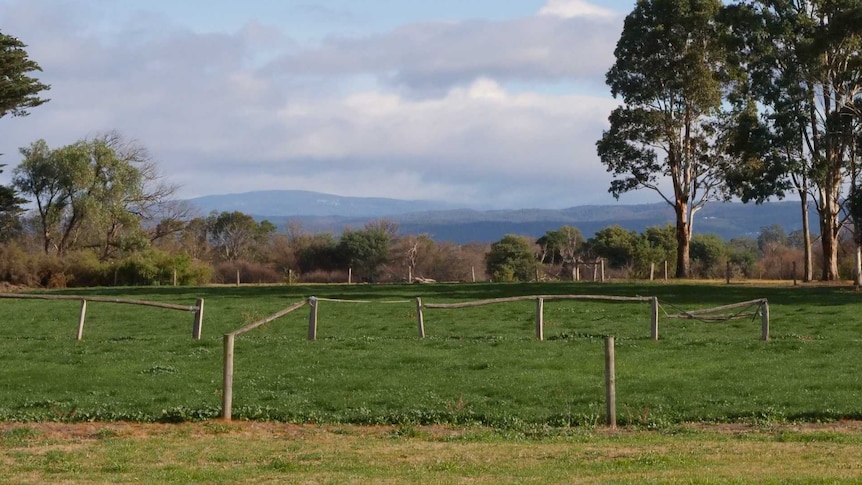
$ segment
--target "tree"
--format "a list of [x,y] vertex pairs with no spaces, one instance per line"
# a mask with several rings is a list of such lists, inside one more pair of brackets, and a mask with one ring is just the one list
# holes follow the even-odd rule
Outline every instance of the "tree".
[[[28,114],[28,109],[42,105],[49,100],[37,97],[39,93],[50,89],[50,86],[42,83],[28,74],[42,70],[36,62],[29,59],[23,43],[15,37],[0,33],[0,119],[8,114],[15,116],[24,116]],[[18,197],[14,189],[0,185],[0,241],[7,241],[15,231],[21,230],[19,216],[22,211],[20,206],[28,201]],[[0,164],[1,170],[6,164]]]
[[671,225],[667,225],[663,227],[657,226],[647,227],[641,235],[641,242],[635,246],[635,258],[639,265],[639,270],[645,274],[649,271],[650,264],[655,263],[661,263],[670,260],[672,260],[677,250],[677,243],[675,235],[675,228]]
[[619,268],[626,267],[632,267],[636,261],[637,247],[639,243],[639,236],[637,232],[632,230],[627,230],[618,225],[614,225],[602,229],[596,232],[593,237],[587,241],[587,245],[589,252],[599,257],[607,259],[611,267]]
[[[0,242],[6,242],[12,238],[15,234],[21,230],[20,214],[23,212],[21,205],[28,201],[19,197],[13,188],[0,185]],[[5,165],[0,163],[0,173],[2,173],[2,169]]]
[[211,244],[221,260],[232,262],[249,259],[258,251],[260,245],[264,244],[276,229],[269,221],[264,220],[259,223],[251,216],[238,211],[228,212],[224,211],[218,214],[214,213],[207,218],[207,233]]
[[[859,96],[862,91],[862,8],[857,0],[824,1],[820,0],[753,0],[747,4],[730,7],[731,17],[736,25],[734,39],[740,53],[740,62],[749,74],[742,95],[750,97],[749,105],[759,114],[759,123],[765,127],[766,141],[757,144],[773,147],[763,156],[749,157],[749,162],[768,168],[770,164],[778,164],[777,172],[790,177],[801,198],[806,252],[811,245],[807,233],[807,198],[810,190],[817,209],[823,250],[822,280],[838,279],[838,257],[839,238],[843,225],[841,214],[845,188],[853,170],[854,137],[859,133]],[[754,188],[759,188],[758,181],[765,178],[761,173],[753,173]],[[806,253],[805,274],[810,275],[810,253]],[[765,154],[755,149],[755,155]]]
[[571,270],[573,280],[575,270],[574,263],[585,241],[580,231],[572,226],[565,225],[554,231],[547,231],[545,235],[538,239],[536,242],[540,249],[539,261],[544,264],[546,260],[551,264],[561,264]]
[[499,241],[492,244],[485,260],[487,273],[496,281],[530,281],[534,276],[537,262],[534,256],[532,239],[511,234],[507,234]]
[[159,209],[174,192],[174,187],[164,184],[145,149],[133,142],[127,142],[116,131],[90,139],[85,139],[57,149],[50,149],[44,140],[39,140],[20,150],[24,159],[13,172],[13,185],[23,194],[31,197],[36,205],[38,223],[45,253],[55,251],[61,255],[71,248],[84,247],[98,249],[102,258],[106,259],[116,250],[140,248],[149,244],[140,222],[159,213]]
[[343,233],[339,242],[339,250],[352,267],[358,272],[359,276],[372,283],[377,282],[382,268],[389,260],[390,245],[394,236],[397,232],[397,226],[393,223],[385,220],[368,222],[362,230],[348,230]]
[[758,249],[764,254],[765,254],[779,247],[784,247],[789,245],[789,239],[783,227],[779,224],[771,224],[773,225],[761,227],[761,231],[757,238]]
[[[616,61],[605,77],[614,97],[621,97],[625,104],[614,110],[609,117],[610,127],[597,143],[598,155],[614,177],[609,191],[616,197],[625,192],[644,188],[654,191],[674,209],[676,218],[677,259],[676,276],[687,277],[689,273],[689,250],[694,214],[709,200],[716,197],[721,181],[720,173],[721,159],[716,141],[716,121],[721,109],[723,84],[727,77],[724,51],[716,18],[721,6],[720,0],[639,0],[634,10],[626,17],[623,30],[615,51]],[[669,189],[661,182],[666,179],[670,181]]]
[[722,264],[726,261],[727,253],[727,247],[722,238],[714,234],[698,234],[692,238],[692,244],[691,255],[693,260],[697,262],[700,268],[701,276],[706,277],[712,277],[721,274]]
[[23,49],[28,47],[15,37],[0,33],[0,118],[10,115],[15,116],[24,116],[28,115],[28,109],[36,107],[49,101],[38,96],[40,92],[49,90],[50,86],[42,83],[29,75],[36,71],[41,71],[40,66],[34,61],[28,58],[27,52]]

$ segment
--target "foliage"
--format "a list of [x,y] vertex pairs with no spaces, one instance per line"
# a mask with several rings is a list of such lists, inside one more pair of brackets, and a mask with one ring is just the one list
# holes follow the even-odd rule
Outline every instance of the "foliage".
[[746,154],[738,171],[743,173],[743,188],[759,199],[774,193],[781,194],[781,184],[794,186],[802,198],[803,221],[806,219],[808,190],[814,189],[823,249],[822,279],[836,280],[839,237],[843,225],[840,216],[844,188],[854,167],[855,138],[860,131],[858,98],[862,85],[862,24],[859,20],[859,5],[857,0],[781,2],[755,0],[749,3],[727,8],[728,24],[733,26],[734,34],[731,38],[739,55],[736,61],[748,75],[735,94],[744,110],[737,123],[739,133],[751,132],[751,136],[736,137],[740,142],[735,149]]
[[711,278],[723,275],[726,269],[724,266],[727,260],[727,249],[726,244],[719,236],[712,234],[697,234],[692,238],[691,245],[691,254],[692,260],[697,262],[698,269],[701,277]]
[[[616,61],[605,77],[613,95],[621,97],[624,104],[613,111],[609,117],[610,127],[597,143],[598,155],[614,177],[609,191],[616,197],[625,192],[644,188],[656,191],[676,212],[677,276],[687,277],[689,267],[689,243],[692,233],[693,214],[710,198],[714,197],[720,185],[720,159],[715,142],[715,121],[721,107],[721,89],[726,76],[726,54],[719,40],[720,27],[715,20],[722,4],[717,0],[641,0],[627,17],[615,51]],[[670,178],[671,192],[666,194],[660,180]]]
[[606,258],[610,266],[614,268],[626,267],[634,264],[639,240],[639,236],[636,231],[624,229],[617,225],[604,228],[597,232],[587,243],[590,253],[596,256]]
[[12,36],[0,33],[0,118],[10,115],[15,116],[24,116],[28,114],[28,110],[41,105],[49,100],[38,97],[40,92],[49,90],[50,86],[40,82],[30,74],[42,70],[37,63],[29,58],[25,50],[27,46],[18,39]]
[[238,211],[228,212],[224,211],[220,213],[213,213],[206,220],[206,229],[210,243],[217,254],[219,260],[234,262],[244,259],[252,259],[256,256],[260,246],[265,243],[276,230],[275,226],[265,219],[259,223],[251,216]]
[[398,228],[385,220],[368,223],[362,230],[346,230],[342,235],[338,245],[338,250],[362,279],[373,283],[378,281],[382,268],[388,262],[391,242]]
[[548,264],[558,264],[571,265],[576,259],[585,241],[579,229],[565,225],[554,231],[547,231],[545,235],[540,238],[536,241],[541,250],[540,257],[540,261],[544,263],[547,259]]
[[141,225],[142,219],[151,216],[173,192],[174,188],[163,184],[145,149],[134,143],[126,141],[116,131],[51,150],[44,140],[39,140],[20,150],[24,159],[14,171],[13,184],[22,194],[33,198],[37,209],[37,217],[43,248],[46,253],[53,251],[60,255],[71,249],[87,247],[97,249],[103,259],[145,248],[148,242]]
[[734,238],[727,242],[726,246],[729,260],[734,266],[740,269],[745,277],[752,277],[754,272],[754,266],[758,258],[759,252],[757,241],[750,238]]
[[[0,185],[0,243],[8,242],[22,231],[22,225],[20,219],[20,214],[24,212],[21,206],[28,201],[19,197],[13,188]],[[2,168],[6,164],[0,164],[0,173],[2,173]]]
[[509,234],[492,244],[490,250],[486,256],[486,272],[496,281],[508,282],[515,281],[530,281],[535,277],[536,261],[532,246],[532,240],[526,237]]

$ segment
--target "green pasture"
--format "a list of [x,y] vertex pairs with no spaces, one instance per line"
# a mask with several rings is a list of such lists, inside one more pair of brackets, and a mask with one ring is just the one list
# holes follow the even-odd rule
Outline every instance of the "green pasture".
[[[83,341],[75,341],[79,301],[0,300],[0,421],[184,421],[214,418],[220,414],[222,382],[222,335],[312,296],[372,303],[320,302],[318,341],[307,341],[308,306],[236,338],[233,418],[331,424],[463,425],[478,424],[503,429],[537,429],[600,424],[604,418],[603,336],[616,335],[617,397],[618,423],[661,428],[683,422],[736,422],[830,421],[845,418],[862,419],[862,295],[847,288],[696,284],[542,284],[483,284],[142,288],[71,290],[56,293],[123,297],[190,305],[199,297],[206,299],[202,340],[191,339],[192,313],[97,302],[89,303]],[[596,294],[658,297],[662,306],[659,342],[650,341],[650,304],[562,301],[545,302],[545,342],[535,341],[535,302],[527,301],[464,309],[425,309],[426,339],[417,338],[415,296],[429,304],[533,294]],[[666,319],[663,314],[721,305],[766,297],[770,302],[772,341],[760,341],[760,317],[721,323]]]

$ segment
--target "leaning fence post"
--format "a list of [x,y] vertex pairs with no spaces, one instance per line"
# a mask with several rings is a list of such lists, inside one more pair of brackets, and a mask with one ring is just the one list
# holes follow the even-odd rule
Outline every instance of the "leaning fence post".
[[419,338],[423,339],[425,338],[425,334],[424,317],[422,307],[422,301],[420,297],[416,297],[416,306],[417,314],[418,328]]
[[317,336],[318,316],[318,299],[315,297],[311,297],[308,299],[308,303],[310,306],[309,321],[308,330],[308,340],[315,341]]
[[769,341],[769,308],[768,301],[764,299],[761,304],[761,307],[762,333],[761,339],[764,341]]
[[232,388],[233,378],[234,356],[234,334],[225,334],[223,339],[224,347],[223,378],[223,390],[222,413],[222,418],[227,421],[232,420]]
[[202,325],[204,309],[204,299],[198,298],[196,301],[196,308],[194,312],[193,335],[194,340],[200,340],[202,331]]
[[536,301],[536,337],[539,341],[543,341],[543,306],[544,298],[538,297]]
[[606,403],[607,423],[610,428],[616,429],[616,405],[615,382],[615,366],[614,343],[614,336],[607,336],[605,339],[605,352],[606,396]]
[[87,304],[86,299],[81,299],[81,307],[76,338],[79,341],[81,341],[83,337],[83,332],[86,314],[86,310]]
[[659,305],[657,297],[653,297],[651,301],[651,339],[657,341],[659,338],[658,326],[659,314]]

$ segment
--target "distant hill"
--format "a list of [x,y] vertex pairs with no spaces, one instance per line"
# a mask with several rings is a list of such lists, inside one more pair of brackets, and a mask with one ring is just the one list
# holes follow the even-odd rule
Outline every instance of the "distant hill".
[[378,198],[346,197],[316,192],[296,190],[278,190],[204,196],[188,200],[204,213],[227,211],[238,211],[255,215],[266,215],[275,217],[298,216],[312,216],[369,217],[373,218],[414,212],[453,209],[458,207],[444,202],[417,200],[405,200]]
[[[203,212],[239,210],[261,219],[267,219],[283,229],[288,221],[300,221],[308,231],[340,233],[345,228],[360,227],[371,220],[385,217],[398,223],[403,234],[427,234],[436,240],[460,243],[498,241],[503,235],[511,233],[538,237],[565,224],[576,227],[588,238],[602,228],[617,224],[627,229],[641,231],[648,227],[674,224],[673,210],[665,203],[630,205],[621,204],[580,206],[557,210],[533,209],[480,211],[471,209],[456,209],[446,203],[430,201],[409,201],[393,199],[345,197],[302,191],[269,191],[204,197],[188,201]],[[725,239],[740,237],[756,237],[764,226],[779,224],[789,233],[802,228],[799,203],[791,201],[769,203],[761,205],[734,203],[710,203],[695,215],[694,233],[714,233]],[[817,227],[812,216],[812,228]]]

